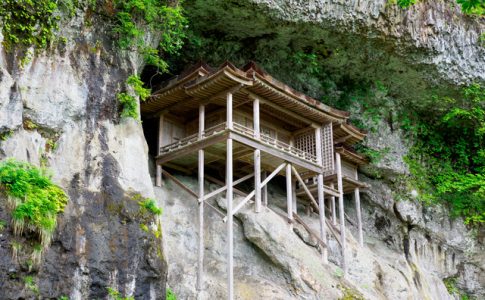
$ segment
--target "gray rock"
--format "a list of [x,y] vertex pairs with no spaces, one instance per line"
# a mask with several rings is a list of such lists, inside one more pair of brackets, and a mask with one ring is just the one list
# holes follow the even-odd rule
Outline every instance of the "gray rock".
[[[25,266],[30,254],[28,237],[13,237],[10,224],[2,233],[0,240],[0,299],[32,299],[36,296],[24,284],[23,277],[32,275],[39,288],[39,297],[46,299],[67,296],[71,299],[106,299],[108,295],[107,287],[117,289],[124,295],[144,299],[164,299],[167,268],[162,240],[139,228],[143,222],[156,222],[153,218],[144,221],[138,217],[139,206],[132,198],[137,192],[146,197],[153,197],[154,193],[148,169],[148,151],[140,122],[119,119],[117,94],[128,76],[135,72],[140,58],[136,56],[128,58],[111,46],[112,42],[106,34],[111,30],[99,16],[90,16],[93,26],[85,26],[86,12],[78,11],[76,16],[61,26],[61,35],[66,36],[68,41],[64,50],[53,49],[36,57],[22,69],[17,68],[17,60],[0,45],[0,133],[12,129],[12,135],[0,142],[0,159],[14,158],[38,165],[45,163],[52,173],[54,182],[59,185],[68,193],[70,200],[63,214],[58,217],[58,225],[50,247],[44,252],[41,264],[31,272]],[[15,240],[23,243],[26,252],[17,260],[12,259],[10,243]],[[10,215],[5,206],[5,198],[0,195],[0,218],[9,224]],[[22,122],[27,119],[33,122],[35,128],[22,128]],[[48,141],[57,143],[57,148],[47,147]],[[96,54],[91,50],[95,44],[101,45]]]

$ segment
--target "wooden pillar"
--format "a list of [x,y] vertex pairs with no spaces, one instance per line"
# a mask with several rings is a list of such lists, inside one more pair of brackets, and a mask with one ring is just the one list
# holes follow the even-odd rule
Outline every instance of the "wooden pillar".
[[233,128],[233,97],[232,93],[228,93],[227,96],[226,115],[226,124],[227,128],[232,130]]
[[[357,215],[358,227],[359,243],[362,248],[363,246],[363,238],[362,219],[361,213],[360,196],[360,190],[361,189],[357,188],[354,191],[354,195]],[[359,181],[358,180],[358,171],[359,170],[355,169],[355,180]]]
[[261,212],[261,195],[261,162],[260,151],[261,150],[257,149],[254,152],[254,169],[255,191],[255,212],[257,213]]
[[[317,174],[317,188],[318,198],[319,212],[320,232],[322,241],[327,244],[326,226],[325,217],[324,187],[323,173]],[[322,136],[321,127],[315,128],[315,150],[317,159],[317,163],[323,168],[322,150]],[[322,257],[324,264],[328,263],[328,248],[322,248]]]
[[296,189],[297,181],[296,179],[293,183],[292,188],[292,208],[294,213],[298,213],[297,210],[297,204]]
[[260,137],[260,100],[257,98],[256,97],[253,101],[253,117],[254,137],[257,139],[261,138]]
[[344,210],[343,187],[342,178],[341,159],[340,154],[336,152],[335,154],[336,158],[337,181],[339,193],[339,210],[340,228],[341,234],[342,256],[342,267],[344,275],[348,273],[347,272],[346,249],[346,245],[345,222]]
[[[162,147],[163,139],[163,130],[164,116],[160,115],[159,119],[159,123],[158,142],[158,147],[157,152],[159,156],[160,154],[160,148]],[[156,186],[161,188],[162,184],[162,166],[158,163],[155,160],[156,170]]]
[[292,171],[291,164],[287,162],[286,169],[286,182],[287,202],[287,216],[289,220],[291,224],[293,220],[293,212],[292,203],[293,205],[292,196],[293,193],[292,188]]
[[357,214],[358,230],[358,236],[359,244],[362,248],[363,246],[363,240],[362,221],[361,213],[360,198],[360,192],[359,188],[355,188],[354,193],[356,209]]
[[[199,292],[203,289],[203,269],[204,247],[204,194],[204,150],[200,149],[198,152],[198,190],[199,220],[199,234],[198,257],[198,269],[197,284],[197,288]],[[205,108],[202,104],[199,107],[199,125],[198,138],[202,139],[204,132],[205,122]]]
[[[255,212],[259,213],[261,210],[261,154],[259,149],[255,149],[254,154],[254,168],[255,190]],[[253,99],[253,121],[254,137],[258,140],[260,137],[260,108],[259,106],[260,102],[258,98]]]
[[[266,184],[262,189],[262,200],[264,204],[265,207],[269,206],[268,205],[268,193],[267,188],[268,184]],[[267,173],[268,172],[264,171],[262,173],[262,181],[264,181],[267,177]]]
[[[227,268],[228,284],[227,298],[230,300],[233,300],[234,296],[233,275],[233,216],[232,212],[233,200],[233,139],[227,139],[226,158],[226,184],[227,188],[226,195],[227,219],[227,229],[228,249],[227,258],[228,264]],[[227,127],[232,130],[232,94],[228,92],[227,97]]]
[[[337,225],[337,219],[336,208],[335,197],[333,196],[331,196],[331,205],[332,219],[332,223],[333,225]],[[330,186],[330,188],[334,189],[334,183],[331,183]]]

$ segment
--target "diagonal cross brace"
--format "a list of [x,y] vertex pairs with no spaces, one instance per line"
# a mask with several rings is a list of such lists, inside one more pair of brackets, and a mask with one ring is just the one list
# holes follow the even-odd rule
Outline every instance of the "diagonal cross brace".
[[[274,177],[287,165],[287,163],[283,163],[275,169],[261,184],[261,188],[263,187]],[[233,215],[235,214],[255,195],[255,190],[254,190],[249,194],[233,209],[232,213]],[[227,215],[223,220],[223,222],[227,222]]]

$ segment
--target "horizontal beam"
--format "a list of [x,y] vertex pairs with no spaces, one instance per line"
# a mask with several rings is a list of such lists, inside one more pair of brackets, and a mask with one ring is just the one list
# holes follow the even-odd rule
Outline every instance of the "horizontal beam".
[[163,154],[157,157],[157,163],[162,164],[164,163],[199,150],[225,140],[228,138],[228,131],[223,131],[214,135],[195,142],[191,144],[184,146],[181,148],[170,152],[166,154]]

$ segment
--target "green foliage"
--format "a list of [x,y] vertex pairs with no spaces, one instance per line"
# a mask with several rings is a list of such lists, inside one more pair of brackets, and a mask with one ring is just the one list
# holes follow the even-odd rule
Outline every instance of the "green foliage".
[[361,294],[360,296],[359,292],[351,288],[349,288],[345,286],[338,285],[338,287],[342,290],[343,294],[343,297],[338,300],[363,300],[365,299]]
[[107,287],[108,293],[112,298],[112,299],[117,300],[134,300],[134,297],[126,297],[122,296],[120,292],[110,287]]
[[3,44],[7,50],[22,49],[24,51],[20,58],[20,66],[23,67],[32,59],[33,53],[29,50],[25,51],[28,48],[32,46],[38,49],[45,49],[53,42],[57,40],[55,33],[59,29],[59,25],[61,12],[65,12],[72,17],[79,0],[3,0],[0,4],[0,27],[2,27],[2,33],[4,37]]
[[7,222],[1,219],[0,220],[0,232],[2,232],[6,226]]
[[134,75],[130,75],[132,76],[129,76],[126,82],[126,83],[132,87],[136,95],[139,96],[141,101],[145,101],[151,94],[151,90],[143,87],[143,83],[139,77],[140,76]]
[[448,291],[450,295],[457,296],[458,296],[460,300],[468,300],[470,299],[468,295],[464,292],[460,290],[457,286],[457,278],[455,277],[450,277],[443,279],[443,282]]
[[44,49],[53,38],[54,31],[58,29],[58,22],[60,18],[55,13],[58,8],[57,1],[49,0],[4,0],[0,6],[0,16],[2,28],[2,32],[4,36],[4,44],[8,49],[17,45],[27,47],[36,46]]
[[413,5],[418,1],[416,0],[397,0],[397,4],[401,7],[403,8],[407,8]]
[[117,98],[120,103],[122,107],[121,117],[126,117],[135,119],[139,120],[138,108],[138,104],[137,99],[133,96],[132,96],[127,93],[119,93],[118,95],[117,93]]
[[65,296],[61,296],[57,299],[60,300],[69,300],[69,297]]
[[126,117],[133,118],[139,120],[138,109],[138,102],[136,96],[142,101],[144,101],[151,95],[151,90],[143,87],[143,83],[140,78],[136,75],[132,75],[127,78],[126,85],[131,87],[134,95],[125,92],[117,94],[117,98],[122,106],[122,111],[121,116]]
[[28,119],[26,119],[23,121],[23,125],[24,129],[31,130],[37,129],[38,127],[39,126],[32,121]]
[[[463,12],[467,14],[474,15],[485,15],[485,1],[483,0],[456,0],[456,2],[460,5]],[[419,1],[417,0],[392,0],[389,2],[394,3],[398,5],[402,8],[407,8],[417,3]]]
[[45,247],[49,245],[53,233],[56,227],[56,220],[57,214],[63,211],[69,199],[61,188],[53,184],[45,169],[40,169],[30,164],[13,160],[8,160],[0,164],[0,188],[8,196],[14,227],[14,233],[21,235],[25,228],[37,233],[40,238],[41,244]]
[[362,144],[363,143],[359,143],[354,146],[354,148],[357,152],[362,154],[366,156],[369,160],[371,162],[375,164],[382,160],[389,152],[390,148],[387,147],[381,150],[378,150]]
[[27,276],[23,278],[26,289],[27,288],[31,291],[36,295],[39,295],[39,289],[37,283],[35,282],[35,278],[32,276]]
[[457,0],[457,2],[461,5],[463,12],[467,13],[468,14],[481,15],[485,15],[485,1],[483,0]]
[[138,202],[140,206],[141,209],[149,212],[154,215],[161,215],[162,213],[162,209],[158,207],[154,199],[148,198]]
[[431,119],[425,113],[418,115],[418,123],[414,128],[414,133],[418,139],[407,158],[414,184],[421,192],[421,199],[427,202],[434,202],[443,201],[449,204],[452,214],[456,216],[463,215],[467,224],[476,225],[485,223],[485,89],[478,84],[474,84],[464,90],[462,99],[436,99],[446,104],[448,108],[442,112],[437,119]]
[[12,130],[7,130],[7,131],[0,133],[0,140],[5,141],[13,135],[14,131]]
[[[182,7],[179,5],[170,5],[170,1],[158,0],[115,0],[117,10],[116,15],[116,24],[113,31],[118,35],[118,45],[123,49],[132,49],[143,54],[146,63],[152,64],[159,67],[162,72],[167,72],[167,64],[159,55],[165,53],[170,54],[174,54],[182,47],[185,36],[184,30],[188,22],[183,15]],[[145,42],[146,29],[161,35],[161,40],[159,46],[159,50],[153,48]]]
[[47,139],[46,142],[47,151],[48,150],[53,151],[57,150],[58,144],[55,140],[51,139]]
[[177,300],[176,296],[170,288],[167,288],[166,291],[166,300]]
[[479,44],[483,47],[485,47],[485,33],[482,33],[480,36],[479,40]]

